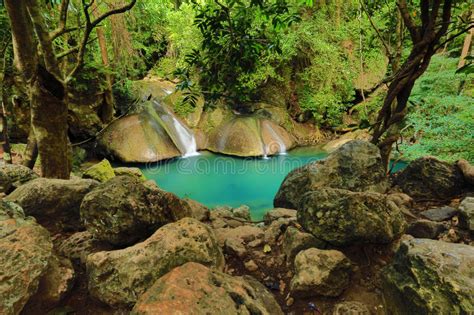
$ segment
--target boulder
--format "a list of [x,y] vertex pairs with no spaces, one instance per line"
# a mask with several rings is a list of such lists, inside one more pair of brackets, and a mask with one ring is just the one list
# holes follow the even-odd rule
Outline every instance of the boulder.
[[474,197],[466,197],[461,203],[459,206],[459,213],[460,223],[463,228],[467,229],[471,232],[474,232]]
[[452,207],[447,206],[443,206],[445,207],[434,208],[421,212],[420,215],[425,218],[432,221],[437,221],[437,222],[449,220],[458,214],[458,210]]
[[264,217],[263,217],[265,224],[269,225],[274,221],[280,219],[280,218],[289,219],[296,221],[296,215],[297,211],[292,209],[279,208],[275,208],[265,213]]
[[473,297],[474,287],[474,247],[468,245],[447,243],[439,241],[424,239],[414,239],[402,242],[391,264],[381,272],[384,298],[386,309],[390,310],[392,314],[469,314],[474,312],[474,301]]
[[207,221],[210,215],[210,211],[207,207],[200,203],[194,200],[187,198],[182,199],[173,194],[159,189],[157,191],[155,188],[155,193],[161,195],[160,202],[162,207],[165,211],[171,215],[173,222],[186,217],[190,217],[196,219],[200,221]]
[[113,168],[109,161],[105,159],[100,162],[92,166],[86,170],[85,170],[83,174],[83,178],[86,178],[93,179],[99,182],[105,182],[115,177],[115,173]]
[[115,245],[129,245],[152,234],[158,227],[170,222],[172,222],[172,216],[162,205],[161,200],[163,194],[158,190],[144,185],[142,181],[134,177],[126,176],[121,176],[112,178],[112,179],[102,184],[85,196],[80,208],[81,218],[86,228],[96,239],[108,242]]
[[325,187],[344,189],[355,191],[370,191],[384,193],[388,187],[388,180],[381,159],[379,149],[374,145],[368,142],[360,140],[355,140],[347,143],[329,155],[326,160],[314,162],[294,170],[287,175],[274,199],[274,206],[299,210],[299,203],[303,194],[310,191]]
[[232,209],[232,213],[234,217],[244,220],[249,221],[251,221],[250,209],[248,206],[244,205],[240,206],[240,207]]
[[98,143],[104,154],[117,159],[125,163],[143,163],[154,162],[175,157],[181,156],[181,154],[167,133],[154,118],[146,111],[139,114],[135,114],[121,118],[110,125],[102,134],[98,139]]
[[130,176],[134,176],[142,180],[146,180],[146,179],[143,173],[140,169],[141,168],[133,167],[117,167],[113,169],[115,174],[115,176],[123,176],[127,175]]
[[360,302],[352,301],[346,301],[337,304],[334,306],[333,315],[370,315],[371,313],[367,306],[364,304]]
[[207,226],[194,219],[186,218],[174,223],[168,224],[156,231],[153,235],[143,242],[121,250],[94,253],[87,257],[88,288],[91,295],[107,304],[115,306],[133,305],[137,300],[155,281],[174,268],[189,262],[197,262],[212,268],[220,269],[224,268],[224,258],[212,230]]
[[300,252],[307,249],[312,248],[316,248],[323,249],[328,245],[322,241],[317,239],[311,234],[299,231],[298,229],[290,225],[286,230],[283,236],[282,250],[286,257],[288,263],[293,263],[295,256]]
[[448,228],[444,223],[432,221],[428,220],[420,219],[409,224],[409,225],[405,233],[414,236],[412,237],[419,238],[436,239],[440,234],[448,229]]
[[52,245],[48,231],[36,223],[33,218],[24,216],[23,211],[19,206],[13,203],[0,200],[0,303],[0,313],[6,315],[15,314],[19,314],[30,297],[36,293],[41,278],[47,269],[52,256]]
[[198,263],[190,262],[174,269],[155,282],[139,299],[132,311],[132,315],[159,314],[213,314],[217,315],[240,314],[282,315],[283,313],[272,294],[261,284],[256,280],[248,276],[240,277],[234,277],[218,271],[210,269]]
[[440,161],[433,157],[424,157],[412,161],[407,167],[397,174],[394,183],[410,196],[416,199],[450,199],[460,194],[465,184],[463,176],[458,167],[449,163]]
[[39,178],[28,182],[18,188],[12,193],[6,197],[6,200],[14,202],[18,204],[23,208],[26,215],[31,215],[38,219],[39,223],[49,226],[53,223],[58,227],[76,230],[81,228],[79,211],[81,203],[85,195],[98,185],[97,181],[89,179],[73,179],[69,180],[55,179]]
[[370,243],[387,244],[399,237],[404,233],[406,226],[405,220],[399,208],[385,195],[368,192],[355,192],[339,189],[326,188],[304,194],[300,208],[297,214],[299,222],[305,230],[312,234],[317,238],[335,246],[344,246],[359,243]]
[[474,185],[474,166],[473,166],[467,161],[463,159],[460,160],[456,162],[457,165],[463,175],[466,182],[471,185]]
[[299,253],[295,259],[295,275],[291,281],[290,290],[292,295],[296,295],[309,297],[318,295],[332,297],[338,296],[349,286],[352,269],[350,260],[342,253],[336,250],[322,250],[314,248],[310,248]]
[[29,181],[38,177],[39,176],[29,168],[21,165],[13,164],[0,164],[0,193],[8,194],[9,193],[23,184]]
[[66,257],[75,263],[78,263],[82,265],[86,265],[86,260],[88,255],[101,251],[113,250],[113,248],[110,244],[96,239],[94,237],[90,232],[86,231],[80,231],[82,232],[77,232],[65,239],[60,241],[59,243],[55,243],[55,247],[60,255]]
[[221,228],[215,229],[215,233],[220,246],[223,246],[227,239],[234,239],[238,240],[243,243],[247,243],[255,240],[263,238],[265,232],[259,227],[251,225],[246,225],[233,228]]

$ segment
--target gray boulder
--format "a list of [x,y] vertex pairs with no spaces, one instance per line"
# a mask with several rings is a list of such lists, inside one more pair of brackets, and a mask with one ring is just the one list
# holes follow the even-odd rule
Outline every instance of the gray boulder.
[[355,191],[370,191],[382,193],[386,191],[388,187],[388,180],[381,159],[379,149],[374,145],[368,142],[360,140],[355,140],[347,143],[329,155],[325,160],[314,162],[300,168],[294,170],[287,175],[274,199],[274,206],[279,207],[299,210],[298,206],[303,193],[325,187],[344,189]]
[[387,244],[402,235],[406,227],[406,222],[399,208],[385,195],[367,192],[355,192],[339,189],[325,188],[307,193],[303,196],[297,216],[299,222],[305,230],[312,234],[317,238],[335,246],[344,246],[359,243],[372,243]]
[[210,269],[198,263],[189,262],[180,267],[175,268],[155,282],[139,299],[132,311],[132,315],[177,314],[213,314],[217,315],[238,314],[282,315],[283,313],[273,295],[261,284],[253,278],[248,276],[240,277],[234,277],[218,271]]
[[220,269],[224,268],[224,258],[213,232],[209,227],[194,219],[186,218],[174,223],[168,224],[156,231],[153,235],[143,242],[121,250],[94,253],[88,256],[86,265],[88,277],[88,288],[91,295],[103,302],[113,306],[122,306],[133,305],[142,294],[158,279],[174,268],[189,262],[196,262],[212,268]]
[[474,247],[462,244],[457,244],[425,239],[414,239],[402,242],[392,263],[381,272],[383,287],[383,292],[386,308],[396,315],[409,314],[470,314],[474,312]]
[[428,220],[420,219],[410,223],[405,233],[413,236],[413,237],[418,238],[437,239],[440,234],[448,229],[447,225],[441,222],[437,222]]
[[7,194],[27,182],[38,177],[39,176],[29,168],[21,165],[13,164],[0,164],[0,193],[3,193]]
[[315,248],[324,249],[328,245],[324,242],[316,238],[311,234],[299,231],[298,229],[290,225],[286,230],[283,236],[282,246],[282,250],[286,257],[288,263],[293,263],[295,256],[300,252],[307,249],[311,248]]

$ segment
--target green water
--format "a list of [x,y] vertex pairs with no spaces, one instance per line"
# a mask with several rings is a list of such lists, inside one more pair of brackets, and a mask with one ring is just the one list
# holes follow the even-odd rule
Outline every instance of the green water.
[[291,150],[287,155],[274,156],[267,159],[259,158],[239,158],[220,155],[201,151],[201,155],[184,158],[175,159],[168,161],[146,165],[141,168],[147,178],[152,179],[163,189],[174,193],[181,197],[187,197],[198,201],[211,208],[217,206],[227,205],[233,207],[237,207],[241,205],[246,205],[250,207],[253,219],[261,219],[266,211],[273,208],[273,199],[286,175],[292,170],[305,164],[325,158],[328,154],[317,148],[308,147]]

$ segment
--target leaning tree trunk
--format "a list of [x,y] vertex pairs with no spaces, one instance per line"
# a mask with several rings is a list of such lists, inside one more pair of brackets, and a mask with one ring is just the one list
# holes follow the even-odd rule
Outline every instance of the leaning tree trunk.
[[71,165],[69,156],[68,123],[67,125],[68,111],[65,102],[66,89],[62,84],[43,67],[39,65],[37,69],[36,77],[31,88],[31,121],[34,134],[37,144],[39,155],[41,159],[41,171],[43,177],[68,179],[70,175]]

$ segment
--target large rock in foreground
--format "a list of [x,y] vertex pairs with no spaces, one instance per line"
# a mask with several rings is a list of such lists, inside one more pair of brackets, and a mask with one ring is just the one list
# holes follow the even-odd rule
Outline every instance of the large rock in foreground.
[[474,310],[474,247],[462,244],[456,244],[424,239],[413,239],[402,243],[391,265],[382,272],[384,300],[392,314],[472,314]]
[[326,187],[345,189],[353,191],[370,191],[384,193],[388,187],[388,180],[381,159],[380,152],[376,146],[368,142],[360,140],[355,140],[347,143],[329,155],[326,160],[314,162],[300,168],[294,170],[287,175],[274,199],[274,206],[293,209],[298,209],[299,203],[302,196],[306,192]]
[[416,199],[450,199],[460,194],[465,184],[463,175],[459,168],[455,165],[440,161],[433,157],[424,157],[413,161],[403,170],[397,176],[394,183],[401,188],[405,193]]
[[52,245],[48,231],[36,223],[34,219],[25,217],[22,210],[18,205],[0,200],[0,310],[0,314],[19,314],[30,297],[37,291],[40,278],[47,269],[52,253]]
[[197,262],[212,268],[222,269],[224,265],[224,258],[212,230],[207,226],[194,219],[186,218],[177,222],[166,225],[161,228],[145,241],[125,249],[107,252],[101,252],[89,255],[87,259],[88,287],[91,294],[98,299],[110,305],[133,305],[141,294],[145,292],[159,278],[176,267],[188,262]]
[[270,314],[274,315],[283,314],[278,304],[271,293],[261,284],[253,278],[247,276],[241,277],[234,277],[208,268],[200,264],[194,263],[189,263],[174,269],[161,278],[140,298],[132,311],[134,315],[171,314],[213,314],[217,315],[238,314]]
[[98,182],[88,179],[75,179],[67,180],[55,179],[39,178],[28,182],[18,188],[4,199],[14,202],[18,204],[23,208],[26,215],[34,216],[40,223],[44,223],[49,226],[52,222],[58,226],[76,229],[80,228],[80,220],[79,211],[82,200],[86,194],[98,185]]
[[306,230],[317,238],[325,241],[334,246],[343,246],[358,243],[378,243],[387,244],[402,235],[406,227],[406,223],[401,211],[386,195],[367,192],[353,192],[341,189],[324,188],[304,194],[297,215],[298,221]]

